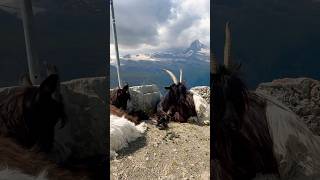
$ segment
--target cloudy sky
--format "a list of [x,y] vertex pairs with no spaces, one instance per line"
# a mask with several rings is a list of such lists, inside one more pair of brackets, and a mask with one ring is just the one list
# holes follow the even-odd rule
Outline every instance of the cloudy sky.
[[[210,37],[210,0],[114,0],[114,4],[117,30],[120,55],[148,52],[178,47],[186,47],[194,40],[198,39],[204,44],[209,45]],[[111,57],[114,57],[113,29],[110,25],[110,42],[111,40],[110,51]]]

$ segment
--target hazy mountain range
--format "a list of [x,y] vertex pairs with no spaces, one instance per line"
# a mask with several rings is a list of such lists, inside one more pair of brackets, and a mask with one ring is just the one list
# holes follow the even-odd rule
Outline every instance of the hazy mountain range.
[[[162,69],[165,68],[173,71],[179,79],[179,68],[183,68],[183,80],[185,80],[188,87],[198,86],[203,85],[209,86],[209,78],[210,64],[209,60],[210,48],[203,44],[198,40],[196,40],[187,47],[185,48],[179,48],[157,52],[152,53],[140,54],[131,55],[131,54],[126,55],[120,58],[121,66],[120,65],[121,74],[123,81],[127,82],[131,85],[156,84],[163,90],[163,87],[171,84],[172,82],[168,75],[163,72]],[[112,59],[110,69],[110,83],[111,87],[117,86],[117,77],[115,65],[115,60]]]
[[225,22],[230,20],[232,33],[232,55],[235,61],[240,61],[243,65],[243,73],[248,85],[252,88],[256,87],[259,83],[271,81],[283,77],[298,77],[305,76],[320,79],[320,48],[318,44],[320,40],[320,2],[315,0],[215,0],[212,15],[211,34],[213,42],[213,49],[219,60],[222,60],[224,43],[224,30]]

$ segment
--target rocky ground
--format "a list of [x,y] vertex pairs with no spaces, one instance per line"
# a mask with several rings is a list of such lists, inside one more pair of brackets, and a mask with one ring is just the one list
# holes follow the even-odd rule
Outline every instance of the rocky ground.
[[[197,179],[210,180],[210,126],[200,126],[195,124],[185,123],[184,124],[171,122],[168,130],[160,130],[155,127],[155,125],[148,123],[148,129],[144,137],[140,138],[128,145],[130,146],[118,152],[119,156],[115,159],[111,161],[111,179],[128,179],[133,180],[137,179],[141,180],[162,179]],[[210,96],[210,91],[209,87],[202,86],[204,87],[194,87],[191,90],[197,93],[204,98],[209,104]]]
[[119,152],[119,156],[115,159],[111,161],[111,179],[143,179],[201,179],[205,180],[210,179],[210,164],[210,126],[202,126],[186,123],[182,124],[178,123],[169,123],[169,130],[159,130],[154,125],[148,124],[148,129],[145,136],[131,143],[128,148],[126,148]]
[[286,105],[299,116],[307,125],[311,131],[320,136],[320,81],[308,78],[295,78],[297,79],[289,78],[285,78],[283,79],[278,79],[267,83],[263,83],[259,85],[256,91],[268,94],[276,98],[282,102]]

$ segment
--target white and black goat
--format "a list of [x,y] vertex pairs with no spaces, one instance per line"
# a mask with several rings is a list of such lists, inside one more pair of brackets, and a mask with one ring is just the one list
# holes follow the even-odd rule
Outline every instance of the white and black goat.
[[[185,84],[182,80],[183,71],[180,68],[180,77],[178,81],[175,75],[170,71],[166,69],[163,69],[170,77],[174,83],[169,86],[164,88],[168,91],[164,97],[162,98],[157,107],[157,126],[161,129],[167,128],[168,121],[182,122],[181,123],[187,122],[191,119],[195,119],[199,122],[199,118],[204,116],[200,114],[206,113],[207,115],[209,112],[209,105],[205,105],[207,112],[203,112],[200,107],[203,106],[204,100],[199,95],[188,90]],[[209,121],[209,116],[205,116]]]
[[127,83],[123,88],[119,88],[114,91],[111,95],[110,104],[110,157],[113,158],[117,156],[116,152],[127,146],[131,142],[142,136],[146,130],[146,125],[143,121],[141,124],[141,117],[134,113],[130,113],[126,112],[128,102],[130,99],[129,86]]

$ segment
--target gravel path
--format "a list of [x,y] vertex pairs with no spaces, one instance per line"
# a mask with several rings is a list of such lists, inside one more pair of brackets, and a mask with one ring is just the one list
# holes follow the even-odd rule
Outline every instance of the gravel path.
[[148,124],[148,129],[145,136],[131,143],[128,148],[126,148],[119,152],[117,159],[111,160],[111,180],[122,179],[128,179],[133,180],[137,179],[141,180],[164,179],[201,179],[205,180],[210,179],[210,126],[202,126],[186,123],[182,124],[178,123],[169,123],[169,130],[158,130],[154,125]]

